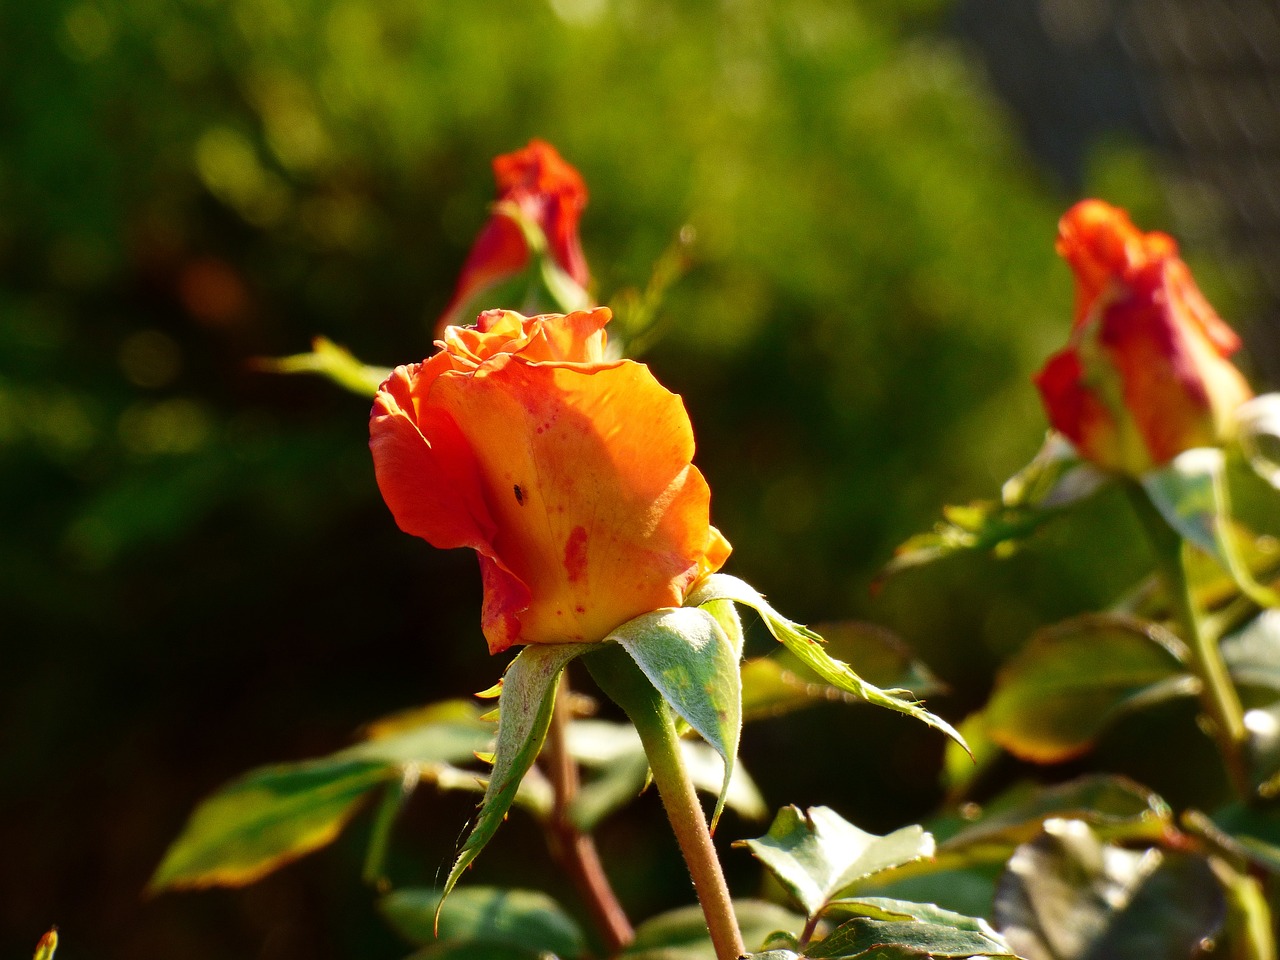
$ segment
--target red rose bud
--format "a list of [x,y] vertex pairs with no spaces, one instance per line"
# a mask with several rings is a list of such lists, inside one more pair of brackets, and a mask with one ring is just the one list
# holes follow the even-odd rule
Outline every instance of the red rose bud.
[[1135,476],[1161,465],[1188,448],[1219,445],[1230,433],[1234,410],[1253,394],[1243,377],[1227,358],[1240,347],[1240,340],[1201,295],[1172,238],[1159,232],[1141,233],[1122,210],[1096,200],[1085,200],[1072,207],[1060,221],[1057,249],[1075,271],[1076,311],[1068,347],[1051,357],[1035,379],[1053,427],[1069,439],[1081,455],[1103,468]]
[[493,165],[498,191],[494,212],[478,236],[464,264],[453,297],[438,322],[437,329],[470,321],[481,309],[520,306],[516,303],[485,303],[476,301],[507,281],[518,278],[530,265],[532,256],[525,228],[534,227],[542,233],[551,262],[581,290],[588,286],[589,273],[578,235],[578,224],[588,199],[585,185],[579,173],[546,142],[534,138],[525,148],[495,158]]
[[611,312],[601,309],[531,318],[500,309],[483,313],[475,327],[448,327],[438,353],[419,364],[397,367],[379,390],[371,413],[370,442],[378,485],[400,528],[440,548],[469,547],[478,553],[484,587],[482,627],[492,653],[518,643],[597,642],[625,621],[660,608],[681,606],[691,586],[723,565],[731,546],[709,522],[709,488],[692,461],[695,440],[681,398],[662,387],[642,363],[606,358],[604,329]]

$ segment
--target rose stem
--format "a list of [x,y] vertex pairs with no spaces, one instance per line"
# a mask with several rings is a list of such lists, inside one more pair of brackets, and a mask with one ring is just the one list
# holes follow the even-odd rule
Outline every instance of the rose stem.
[[615,954],[634,939],[633,929],[608,880],[592,837],[580,831],[570,818],[570,807],[579,790],[578,768],[567,747],[567,728],[571,713],[571,690],[566,672],[561,679],[544,754],[547,771],[553,787],[554,805],[548,824],[548,844],[553,857],[570,878],[585,903],[610,955]]
[[652,775],[692,879],[718,960],[737,960],[745,950],[720,862],[709,832],[704,812],[697,797],[679,749],[679,738],[670,712],[659,694],[620,647],[610,644],[584,659],[601,689],[625,711],[637,730],[648,759]]
[[1216,640],[1203,630],[1183,561],[1182,538],[1168,523],[1137,484],[1130,483],[1125,487],[1153,551],[1172,606],[1172,611],[1190,651],[1190,667],[1201,682],[1200,700],[1212,727],[1231,783],[1238,797],[1248,804],[1254,797],[1246,759],[1247,735],[1239,696],[1231,681]]

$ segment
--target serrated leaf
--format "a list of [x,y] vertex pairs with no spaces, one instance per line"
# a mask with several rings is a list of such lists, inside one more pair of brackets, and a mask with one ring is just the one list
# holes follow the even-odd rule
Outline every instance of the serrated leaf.
[[632,619],[605,638],[619,643],[675,712],[712,746],[724,761],[723,780],[710,825],[713,832],[726,802],[741,733],[741,679],[738,666],[738,654],[714,615],[695,606],[660,610]]
[[1280,594],[1257,581],[1252,572],[1233,519],[1227,479],[1227,460],[1224,451],[1214,448],[1197,448],[1183,452],[1163,467],[1143,475],[1140,482],[1151,501],[1169,525],[1188,542],[1214,556],[1235,581],[1241,591],[1261,607],[1280,607]]
[[499,700],[500,715],[493,768],[476,822],[458,854],[444,885],[441,902],[455,886],[462,873],[494,835],[514,801],[522,780],[538,755],[550,724],[557,682],[566,665],[576,657],[596,648],[596,644],[535,644],[526,646],[507,668]]
[[582,955],[587,949],[587,942],[580,927],[555,900],[540,891],[486,887],[464,887],[454,892],[440,912],[438,939],[434,930],[436,911],[441,901],[441,890],[428,888],[403,888],[382,897],[377,906],[392,928],[409,942],[418,945],[429,945],[439,941],[462,941],[494,945],[507,945],[537,952],[549,952],[566,959]]
[[1061,762],[1086,752],[1107,726],[1126,711],[1168,697],[1196,694],[1199,684],[1180,663],[1181,642],[1155,623],[1116,615],[1087,615],[1039,631],[998,674],[993,695],[984,711],[987,735],[1005,749],[1022,758],[1041,763]]
[[1221,887],[1207,861],[1203,857],[1163,852],[1157,849],[1131,850],[1103,843],[1081,820],[1050,820],[1039,838],[1018,848],[1010,860],[995,901],[995,923],[1018,954],[1030,960],[1090,960],[1102,957],[1192,957],[1201,941],[1218,933],[1226,914]]
[[[715,955],[707,929],[706,919],[699,907],[695,905],[680,908],[658,915],[636,926],[634,941],[619,955],[619,960],[714,960]],[[745,945],[762,944],[775,930],[800,930],[804,924],[804,918],[778,905],[758,900],[733,900],[733,907]]]
[[833,658],[822,649],[823,640],[818,634],[781,616],[754,588],[737,578],[722,574],[714,574],[702,580],[685,600],[688,607],[698,606],[714,600],[729,600],[752,608],[758,613],[772,635],[807,667],[830,684],[867,702],[909,715],[943,732],[963,745],[964,741],[950,724],[929,712],[913,700],[902,699],[899,695],[905,691],[883,690],[864,680],[846,663]]
[[196,808],[179,838],[173,843],[149,884],[149,891],[218,885],[237,886],[248,884],[278,867],[330,842],[341,830],[366,794],[400,774],[396,768],[378,760],[324,760],[259,768],[225,786]]
[[1080,457],[1069,442],[1059,434],[1050,433],[1041,449],[1027,466],[1003,485],[1000,500],[985,500],[945,507],[942,520],[930,531],[913,536],[895,550],[893,559],[881,570],[881,580],[907,569],[931,563],[959,552],[995,550],[1001,556],[1013,553],[1041,527],[1069,505],[1089,497],[1106,485],[1110,478]]
[[841,925],[819,943],[811,944],[805,951],[806,960],[926,960],[932,958],[951,960],[980,957],[1016,958],[1016,954],[1003,938],[983,922],[965,918],[972,926],[956,925],[942,918],[950,912],[942,911],[937,914],[941,922],[923,919],[887,920],[856,918]]
[[919,826],[907,826],[884,837],[864,832],[826,807],[815,807],[803,812],[794,805],[781,809],[765,837],[735,842],[735,846],[744,846],[772,872],[811,918],[820,915],[827,903],[853,884],[880,871],[932,856],[934,852],[934,839]]

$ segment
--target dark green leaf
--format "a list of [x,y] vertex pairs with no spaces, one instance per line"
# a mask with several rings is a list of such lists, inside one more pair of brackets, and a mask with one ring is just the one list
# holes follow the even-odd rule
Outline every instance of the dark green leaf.
[[768,868],[812,918],[821,914],[827,903],[857,881],[883,870],[933,855],[934,840],[918,826],[909,826],[883,837],[863,832],[826,807],[811,808],[803,813],[796,807],[788,806],[780,811],[765,837],[737,842],[735,846],[745,846]]
[[722,574],[717,574],[704,578],[685,601],[690,606],[699,606],[715,600],[729,600],[755,609],[772,635],[807,667],[828,683],[867,702],[910,715],[943,732],[963,744],[963,740],[950,724],[926,710],[913,700],[904,699],[899,695],[907,691],[883,690],[863,680],[848,664],[833,658],[822,649],[823,640],[818,634],[781,616],[754,588],[737,578]]
[[361,876],[365,883],[375,886],[386,882],[386,860],[394,823],[404,804],[419,782],[415,771],[411,771],[399,781],[388,784],[379,799]]
[[566,960],[586,952],[587,944],[580,928],[553,899],[541,892],[487,887],[464,887],[455,891],[440,911],[438,939],[434,932],[435,914],[441,899],[441,890],[408,887],[391,893],[379,900],[379,908],[393,929],[411,943],[427,946],[436,942],[460,941],[512,946],[535,952],[551,952]]
[[710,823],[713,831],[725,804],[736,758],[742,725],[742,694],[737,652],[715,617],[697,606],[654,611],[636,618],[613,631],[607,639],[619,642],[674,711],[720,754],[724,762],[722,785]]
[[995,905],[996,924],[1017,952],[1030,960],[1094,960],[1111,957],[1158,958],[1192,957],[1201,941],[1218,933],[1226,913],[1221,887],[1207,861],[1203,857],[1163,852],[1157,849],[1131,850],[1103,843],[1083,821],[1050,820],[1039,839],[1017,848],[998,890]]
[[456,942],[451,941],[434,944],[416,951],[406,960],[548,960],[546,955],[534,950],[503,944]]
[[[714,960],[715,956],[707,930],[706,920],[699,906],[689,906],[676,909],[647,920],[636,928],[634,942],[619,955],[626,960]],[[776,930],[801,930],[805,919],[775,904],[757,900],[734,900],[734,908],[744,942],[749,948],[756,944],[762,944]]]
[[1089,615],[1036,632],[1024,649],[1001,670],[985,713],[987,734],[998,744],[1021,758],[1043,763],[1059,762],[1086,752],[1109,723],[1124,711],[1171,696],[1192,694],[1199,688],[1180,663],[1181,643],[1155,623],[1114,615]]
[[499,722],[493,768],[477,820],[462,848],[445,882],[443,895],[447,896],[464,871],[494,835],[515,799],[523,777],[535,760],[545,739],[552,715],[556,686],[565,667],[572,659],[595,648],[595,644],[535,644],[526,646],[506,669],[499,701]]
[[804,956],[810,960],[924,960],[934,958],[1013,957],[1017,956],[1001,936],[984,923],[974,929],[916,919],[886,921],[863,918],[856,918],[843,924],[821,941],[808,947]]
[[400,774],[398,769],[379,760],[323,760],[260,768],[227,785],[199,805],[152,878],[148,889],[154,892],[169,888],[248,884],[280,866],[334,840],[366,794]]

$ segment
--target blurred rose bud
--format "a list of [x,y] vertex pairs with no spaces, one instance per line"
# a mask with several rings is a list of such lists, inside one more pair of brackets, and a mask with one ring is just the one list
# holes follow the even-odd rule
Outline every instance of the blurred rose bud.
[[1227,358],[1240,347],[1239,338],[1217,315],[1199,291],[1172,238],[1160,232],[1141,233],[1123,211],[1095,199],[1076,204],[1060,221],[1057,249],[1075,271],[1076,308],[1069,346],[1052,357],[1035,379],[1053,427],[1069,438],[1080,454],[1103,468],[1135,476],[1161,465],[1188,448],[1219,445],[1231,431],[1235,409],[1252,395],[1249,385]]
[[[453,297],[438,322],[438,329],[469,321],[483,308],[523,306],[519,303],[483,302],[484,298],[506,282],[517,279],[533,265],[529,234],[531,228],[539,231],[552,265],[570,282],[569,287],[581,301],[590,276],[580,245],[577,226],[587,203],[587,191],[580,174],[549,144],[535,138],[525,148],[495,158],[493,165],[498,191],[494,212],[478,236],[464,264]],[[552,295],[557,302],[566,298]],[[571,305],[558,303],[565,310]]]
[[531,317],[497,309],[481,315],[476,327],[448,327],[438,353],[419,364],[397,367],[378,392],[371,414],[370,443],[379,487],[400,528],[441,548],[470,547],[478,553],[484,587],[482,627],[492,653],[523,643],[596,642],[627,620],[659,608],[680,606],[692,584],[721,567],[731,551],[726,539],[709,523],[709,488],[693,463],[693,432],[681,399],[660,385],[645,365],[627,360],[605,360],[605,327],[611,312],[600,310]]

